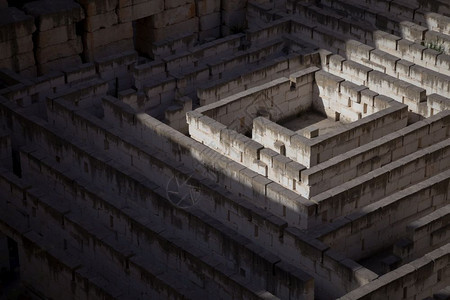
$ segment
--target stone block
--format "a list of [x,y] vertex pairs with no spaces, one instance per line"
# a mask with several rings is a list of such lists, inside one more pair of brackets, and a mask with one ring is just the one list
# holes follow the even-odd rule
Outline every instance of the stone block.
[[59,44],[72,40],[77,39],[75,28],[75,24],[66,25],[50,29],[46,31],[40,31],[37,35],[37,46],[41,48]]
[[373,69],[353,61],[345,61],[342,66],[342,70],[343,72],[352,76],[353,82],[360,84],[367,84],[368,76],[368,75]]
[[259,194],[259,196],[266,196],[267,194],[267,186],[273,182],[273,181],[261,175],[259,175],[252,178],[252,188],[253,188],[255,192]]
[[220,27],[220,24],[221,16],[219,12],[215,12],[207,15],[201,16],[199,18],[199,24],[200,22],[199,29],[201,31],[205,31],[217,28],[218,27]]
[[[89,32],[93,32],[100,29],[105,28],[107,28],[117,24],[119,22],[119,18],[123,24],[126,20],[125,16],[121,13],[125,12],[125,9],[120,9],[118,14],[114,11],[110,11],[103,14],[102,14],[87,16],[85,22],[85,30]],[[131,18],[127,20],[127,21],[131,21]]]
[[152,28],[156,28],[157,29],[162,28],[188,20],[196,16],[195,7],[195,3],[190,3],[177,7],[165,10],[154,15],[151,19],[151,24]]
[[38,48],[36,53],[37,63],[43,64],[50,61],[61,58],[68,57],[80,54],[83,50],[83,46],[80,38],[68,41],[67,42],[42,48]]
[[200,30],[198,34],[199,37],[198,37],[200,41],[203,41],[211,39],[215,39],[219,38],[221,34],[221,30],[220,26],[214,28],[206,30]]
[[222,3],[222,7],[221,8],[225,11],[236,11],[245,9],[246,5],[246,3],[245,1],[235,0],[231,0]]
[[123,7],[119,8],[117,13],[118,21],[121,23],[125,23],[133,21],[132,16],[133,18],[133,10],[132,6],[126,6],[128,7]]
[[34,56],[32,52],[26,52],[28,53],[19,54],[9,58],[4,59],[0,59],[0,67],[5,68],[6,68],[20,72],[30,67],[34,66],[35,62]]
[[300,179],[300,172],[306,169],[306,167],[302,165],[295,161],[292,161],[286,164],[286,175],[290,178],[297,180],[299,183]]
[[[245,10],[236,10],[238,11],[231,10],[222,10],[221,13],[221,18],[222,24],[225,28],[229,29],[224,31],[229,31],[229,34],[235,34],[245,29],[246,23],[246,14]],[[222,8],[223,9],[223,5]]]
[[405,78],[408,78],[410,75],[410,68],[415,64],[406,60],[400,59],[402,60],[397,61],[396,66],[396,72],[401,76]]
[[38,29],[41,31],[46,31],[55,28],[76,23],[85,18],[84,12],[80,5],[74,1],[70,0],[61,0],[57,1],[45,0],[38,0],[40,1],[35,1],[25,4],[23,8],[28,14],[33,16],[37,19]]
[[131,22],[125,23],[115,25],[107,28],[103,28],[93,32],[86,32],[87,45],[86,46],[88,50],[93,50],[96,48],[108,45],[114,42],[119,42],[123,40],[131,39],[133,36],[133,32],[132,23]]
[[317,67],[310,67],[305,69],[304,69],[289,75],[289,78],[291,82],[295,84],[296,88],[307,84],[313,81],[315,72],[321,70]]
[[164,0],[150,0],[144,2],[132,5],[131,18],[133,20],[138,20],[147,17],[155,15],[164,11]]
[[414,23],[409,21],[401,21],[400,24],[400,29],[402,33],[403,38],[414,42],[419,43],[425,39],[425,33],[428,29],[427,28]]
[[306,129],[308,130],[303,131],[303,136],[305,136],[307,138],[312,139],[310,138],[315,138],[319,136],[319,128],[318,128],[314,126],[310,126]]
[[171,39],[182,36],[186,33],[186,30],[193,33],[198,34],[199,30],[199,24],[198,19],[199,18],[195,17],[163,28],[149,30],[149,37],[154,41],[160,41],[168,39]]
[[354,40],[351,40],[346,42],[346,54],[347,58],[358,61],[358,60],[365,59],[369,60],[370,54],[371,52],[374,48]]
[[200,0],[195,3],[197,3],[197,7],[198,15],[201,16],[207,15],[220,12],[221,6],[221,1],[219,0]]
[[[85,10],[87,15],[90,16],[101,14],[104,14],[108,12],[113,11],[117,8],[119,7],[131,5],[131,0],[78,0],[78,1],[84,9]],[[134,3],[138,1],[134,0]],[[128,2],[128,4],[126,3],[124,2]]]
[[65,70],[66,83],[67,82],[73,82],[81,80],[85,78],[93,77],[97,74],[96,73],[95,65],[91,63],[87,63],[82,65],[75,68],[70,69],[70,68]]
[[397,48],[397,41],[401,40],[401,38],[396,36],[382,31],[376,30],[373,34],[374,42],[378,49],[385,50],[396,50]]
[[1,42],[0,43],[0,60],[10,58],[18,54],[28,53],[33,51],[33,43],[31,35],[27,36],[26,36],[19,38],[15,40],[8,40]]
[[5,41],[31,35],[36,29],[33,17],[25,14],[24,12],[14,7],[9,8],[0,10],[0,41],[5,42]]

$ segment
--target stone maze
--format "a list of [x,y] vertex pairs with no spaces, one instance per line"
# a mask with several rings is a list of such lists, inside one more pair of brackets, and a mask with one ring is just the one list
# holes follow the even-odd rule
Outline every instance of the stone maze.
[[104,0],[0,0],[0,297],[37,299],[450,299],[450,3],[446,0]]

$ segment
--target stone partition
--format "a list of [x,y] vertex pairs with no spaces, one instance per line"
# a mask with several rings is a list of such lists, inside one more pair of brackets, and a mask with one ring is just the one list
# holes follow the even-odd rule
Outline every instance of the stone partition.
[[[14,84],[0,91],[1,95],[20,106],[31,110],[34,109],[45,115],[46,108],[45,107],[45,100],[47,96],[51,96],[55,91],[59,92],[61,87],[65,82],[64,74],[57,72],[53,72],[46,75],[38,77],[32,82],[25,80],[17,81],[9,77],[8,80],[14,80]],[[10,76],[3,73],[6,77]]]
[[[331,55],[329,59],[327,70],[333,74],[348,80],[356,80],[357,83],[363,84],[375,92],[382,94],[387,92],[398,102],[406,104],[415,112],[421,114],[426,114],[426,108],[424,104],[426,101],[426,90],[415,85],[409,83],[390,75],[385,74],[387,67],[384,67],[378,71],[374,69],[376,66],[370,63],[364,63],[369,66],[362,65],[354,61],[347,61],[342,57],[338,55]],[[385,61],[379,61],[378,66],[382,64],[389,64]],[[372,59],[376,61],[375,54],[371,54]],[[408,79],[411,77],[408,74]],[[394,66],[396,61],[394,61]]]
[[[205,131],[198,131],[194,138],[211,149],[210,153],[204,153],[203,159],[208,169],[209,175],[230,188],[237,189],[236,183],[241,183],[244,188],[250,186],[258,192],[252,194],[240,189],[241,193],[245,192],[248,196],[252,195],[255,204],[265,208],[292,224],[302,227],[307,227],[309,218],[314,211],[313,204],[294,192],[280,186],[291,187],[294,180],[299,181],[300,170],[304,167],[294,162],[288,165],[280,163],[279,165],[270,161],[270,170],[262,165],[269,164],[261,145],[244,136],[230,130],[226,132],[211,132],[215,124],[221,126],[217,122],[203,115],[195,124]],[[118,106],[120,102],[111,98],[104,98],[105,118],[109,122],[119,124],[125,128],[135,130],[135,124],[140,122],[133,112],[125,107]],[[223,155],[240,164],[233,164],[231,170],[225,170],[223,164],[216,160]],[[219,172],[229,172],[229,178],[224,182]],[[215,170],[209,170],[209,166],[214,166]],[[120,111],[120,117],[116,114]],[[215,149],[219,153],[213,153]],[[206,133],[200,136],[201,132]]]
[[118,52],[133,50],[133,31],[132,20],[136,13],[151,14],[162,10],[161,6],[153,5],[155,1],[148,1],[148,3],[144,3],[140,1],[120,1],[115,3],[108,1],[98,1],[94,2],[85,0],[78,1],[86,13],[86,19],[83,28],[85,32],[83,35],[83,51],[84,59],[91,62],[96,59],[114,54]]
[[428,115],[431,116],[440,112],[445,111],[450,109],[450,99],[437,94],[430,94],[427,99],[428,109]]
[[[47,249],[44,242],[40,242],[39,236],[35,233],[25,234],[15,228],[11,228],[6,222],[11,221],[3,216],[2,220],[0,224],[0,230],[18,242],[20,251],[19,256],[23,261],[23,280],[25,284],[27,283],[32,285],[36,282],[46,289],[49,294],[63,298],[70,297],[74,294],[89,297],[110,297],[117,294],[111,292],[112,287],[104,286],[95,282],[88,271],[85,269],[77,270],[77,266],[67,259],[66,255],[59,255],[53,251]],[[53,276],[57,272],[59,276]]]
[[[178,71],[182,68],[190,68],[195,67],[199,58],[212,59],[223,53],[231,54],[237,52],[239,47],[241,44],[241,40],[244,36],[242,33],[231,35],[222,39],[205,43],[192,49],[181,49],[185,51],[178,51],[174,50],[169,46],[164,44],[153,50],[155,52],[161,53],[161,61],[157,59],[155,61],[137,66],[134,71],[135,80],[143,83],[154,75],[166,71]],[[214,64],[214,61],[209,62]]]
[[[189,224],[189,233],[190,239],[199,239],[196,243],[202,243],[211,250],[217,251],[215,242],[228,237],[226,233],[196,219],[202,215],[198,213],[190,215],[179,210],[177,222],[173,223],[168,220],[152,220],[156,223],[145,224],[135,220],[136,215],[129,215],[123,212],[119,208],[123,200],[109,196],[108,201],[96,195],[94,187],[79,179],[74,181],[61,171],[61,167],[50,163],[48,159],[43,159],[39,151],[34,150],[22,154],[25,175],[33,176],[36,171],[53,178],[58,188],[55,192],[60,193],[82,207],[84,214],[95,214],[96,206],[104,207],[102,214],[95,217],[101,222],[107,222],[110,215],[114,215],[114,223],[113,230],[124,239],[136,241],[140,235],[147,237],[138,244],[141,251],[136,251],[130,261],[130,276],[136,276],[131,269],[136,268],[136,273],[147,273],[156,277],[158,281],[170,286],[174,284],[169,278],[161,277],[157,274],[151,274],[154,270],[158,271],[158,266],[170,265],[179,266],[167,274],[175,277],[186,276],[193,280],[206,283],[210,281],[209,275],[203,279],[197,268],[188,267],[193,264],[200,267],[204,274],[213,274],[222,278],[225,294],[237,294],[252,298],[255,291],[250,287],[238,286],[236,278],[230,279],[224,274],[225,270],[220,267],[211,265],[210,261],[199,258],[195,252],[183,250],[183,243],[169,242],[169,236],[156,232],[161,224],[165,224],[168,233],[184,229],[184,236],[187,228],[178,228],[180,224]],[[224,251],[220,254],[225,258],[224,262],[233,263],[235,253],[249,257],[238,267],[247,270],[246,275],[254,280],[254,284],[263,283],[267,279],[259,277],[263,270],[269,267],[273,267],[266,257],[261,256],[249,248],[243,247],[236,251]],[[282,267],[274,266],[280,278],[289,278],[289,282],[296,282],[297,291],[283,287],[286,283],[280,282],[275,284],[279,294],[290,293],[298,295],[306,294],[305,299],[309,299],[307,294],[313,292],[307,286],[312,284],[311,279],[302,280],[306,274],[300,274],[300,280],[286,274]],[[162,205],[165,201],[152,191],[152,187],[144,199],[135,199],[130,201],[146,201],[141,210],[153,209],[164,210],[170,209],[170,203]],[[96,247],[106,248],[118,262],[125,259],[117,249],[117,245],[109,240],[97,240],[96,232],[92,232],[85,240],[96,241]],[[64,216],[67,231],[71,229],[71,223],[76,223],[81,221],[78,216],[72,215]],[[142,256],[149,251],[155,254],[154,261],[146,263]],[[70,195],[65,191],[66,187],[76,191],[84,189],[84,198],[78,198],[80,191]],[[210,232],[210,239],[206,240],[195,234],[201,230]],[[84,249],[85,257],[96,257],[92,249]],[[259,260],[259,265],[246,264],[255,259]],[[37,200],[38,211],[42,211],[41,201]],[[137,237],[131,239],[127,238],[129,232]],[[84,201],[91,201],[93,205],[85,206]],[[232,247],[241,247],[236,243],[232,243]],[[79,232],[80,228],[75,228],[72,232]],[[54,216],[55,221],[59,221],[59,216]],[[156,215],[167,216],[167,213],[162,213]],[[184,253],[181,261],[180,250]],[[113,174],[117,178],[123,178],[117,174]],[[95,210],[89,213],[88,207]],[[88,245],[94,244],[88,241]],[[207,229],[202,227],[207,225]]]
[[261,29],[250,29],[246,31],[248,41],[255,44],[265,43],[266,41],[274,38],[278,38],[288,31],[291,26],[291,22],[288,18],[284,19],[282,18],[275,21]]
[[253,118],[259,115],[267,115],[271,119],[276,121],[281,120],[306,110],[312,105],[313,83],[313,73],[318,70],[315,66],[301,71],[295,78],[296,82],[284,77],[250,89],[197,109],[196,112],[211,117],[227,127],[242,133],[251,131]]
[[193,106],[192,103],[192,99],[188,97],[183,97],[175,100],[175,104],[169,107],[165,112],[165,120],[167,120],[167,124],[171,127],[175,129],[184,134],[188,134],[188,125],[186,121],[186,113],[192,110]]
[[[262,241],[264,240],[269,241],[261,235],[264,232],[272,226],[273,234],[279,235],[281,229],[279,226],[281,225],[276,225],[274,217],[270,218],[274,221],[269,221],[269,219],[261,219],[261,222],[257,225],[260,230],[259,234],[260,238],[258,240],[271,249],[276,250],[276,253],[278,253],[284,257],[287,257],[294,262],[299,262],[303,265],[305,265],[305,270],[310,270],[314,265],[313,261],[322,256],[322,252],[326,251],[327,247],[324,247],[313,242],[311,245],[307,240],[302,234],[298,234],[293,231],[285,231],[283,235],[284,236],[283,240],[286,242],[277,242],[277,244],[271,244]],[[363,268],[351,261],[345,261],[341,262],[334,257],[326,255],[328,261],[319,267],[329,270],[338,268],[342,272],[348,273],[348,276],[342,278],[338,278],[332,279],[338,282],[345,278],[350,278],[350,282],[346,280],[344,284],[340,284],[337,286],[341,286],[345,289],[348,290],[352,289],[361,284],[361,282],[367,282],[374,279],[373,273],[364,268]],[[288,251],[280,251],[275,249],[284,249],[284,247],[292,247],[288,245],[298,245],[298,247],[306,247],[304,253],[311,253],[304,257],[300,258],[300,261],[298,257],[295,253]],[[213,204],[215,200],[211,202],[205,199],[204,205],[200,206],[205,210],[210,212],[214,210],[214,204]],[[245,220],[245,222],[249,222],[248,216],[244,214],[243,215],[243,211],[232,216],[239,218],[235,220],[242,220],[237,223],[239,224]],[[50,136],[44,139],[45,135],[40,136],[42,137],[35,136],[36,140],[42,139],[39,144],[43,146],[47,143],[51,141]],[[322,275],[316,274],[315,277],[319,282],[317,284],[322,287],[323,278]],[[252,218],[252,222],[257,222],[257,215],[253,215],[253,213],[259,211],[255,208],[252,208]],[[214,192],[215,194],[211,199],[215,199],[218,201],[222,201],[226,199],[218,196],[217,192]],[[72,155],[64,154],[60,154],[59,157],[72,157]],[[219,215],[224,217],[223,221],[227,221],[227,213]],[[336,291],[338,290],[333,291],[334,292],[330,291],[326,293],[343,293],[341,289],[340,292]],[[48,148],[47,147],[46,151],[50,151],[55,148],[52,146]],[[95,131],[98,135],[98,127],[94,131],[90,131],[92,135]],[[21,117],[20,122],[24,122],[26,120]],[[210,207],[210,205],[206,206],[207,203],[211,203],[213,207]],[[104,184],[108,187],[108,183],[105,180]],[[88,115],[84,115],[83,118],[88,118]],[[92,140],[102,141],[97,138]],[[39,131],[36,127],[36,135]],[[103,179],[96,182],[103,182]],[[326,280],[331,280],[328,276]],[[271,241],[275,242],[275,238]],[[306,248],[311,249],[306,251]],[[82,170],[84,168],[81,164]],[[77,155],[81,154],[80,151]],[[356,275],[359,279],[355,278]],[[315,268],[318,268],[317,264]],[[20,119],[15,119],[18,121]],[[81,133],[83,131],[78,131]],[[39,135],[43,133],[42,131]],[[218,207],[216,205],[216,210]],[[85,132],[84,128],[83,132]],[[80,163],[83,161],[82,159]],[[253,235],[253,231],[251,234]],[[282,248],[278,247],[282,246]],[[325,271],[328,273],[329,271]]]
[[[93,140],[99,140],[97,137],[96,139]],[[84,116],[85,119],[87,116]],[[334,264],[333,267],[334,268],[335,268]],[[97,132],[97,130],[94,131]],[[255,220],[254,217],[253,220]],[[285,235],[286,237],[286,232]],[[355,267],[350,267],[353,268]],[[102,140],[100,140],[100,141],[101,141]],[[103,145],[102,146],[103,148]],[[345,269],[345,268],[344,267],[344,269]],[[353,286],[353,285],[352,284],[352,286]]]
[[[25,30],[26,34],[2,38],[0,43],[5,51],[0,58],[0,66],[7,67],[28,76],[35,76],[37,67],[39,75],[52,70],[59,70],[76,66],[81,63],[92,62],[96,59],[126,51],[136,50],[141,54],[154,58],[166,56],[168,52],[163,49],[170,49],[171,54],[192,48],[198,44],[225,36],[243,32],[247,26],[246,16],[246,1],[223,1],[207,0],[195,1],[191,0],[182,2],[157,0],[145,1],[117,1],[60,0],[58,4],[48,0],[39,0],[25,5],[17,4],[20,9],[9,7],[7,1],[2,8],[4,24],[0,24],[3,30],[12,32]],[[13,39],[19,39],[19,45],[11,44]],[[186,38],[186,29],[191,33]],[[36,30],[33,42],[32,33]]]
[[[419,150],[419,149],[448,138],[449,130],[447,118],[440,120],[429,126],[427,122],[419,122],[398,131],[398,133],[392,133],[387,135],[380,140],[376,140],[356,149],[351,150],[346,153],[318,165],[312,167],[301,173],[302,183],[308,186],[309,196],[313,196],[333,187],[340,185],[352,179],[365,174],[375,169],[392,162],[402,157]],[[435,115],[436,118],[440,118],[440,115]],[[336,176],[339,172],[340,176]]]
[[[445,142],[438,147],[425,148],[418,153],[419,155],[413,153],[406,156],[397,163],[392,163],[385,166],[380,170],[376,172],[370,172],[329,190],[312,197],[311,200],[318,204],[318,208],[316,213],[317,218],[331,222],[340,216],[349,214],[392,193],[399,191],[406,187],[436,175],[441,171],[441,167],[433,168],[437,165],[430,162],[435,158],[441,160],[439,155],[446,146]],[[405,138],[409,139],[415,136],[419,139],[425,139],[430,128],[439,127],[439,123],[448,119],[448,113],[433,116],[432,123],[428,124],[422,121],[412,128],[409,129],[409,133],[403,132],[402,134]],[[361,164],[360,169],[375,163],[369,160],[365,164]],[[393,152],[393,158],[396,159],[401,152]],[[447,162],[443,161],[442,170],[445,170]],[[436,157],[428,152],[430,151],[436,152]],[[378,189],[381,185],[385,188],[382,190]],[[437,137],[435,142],[437,142],[442,138]],[[414,172],[410,170],[414,168]]]
[[16,8],[12,7],[10,8],[4,8],[0,9],[0,67],[10,69],[27,76],[35,76],[36,74],[35,60],[33,52],[33,44],[32,35],[36,29],[33,18]]
[[[336,219],[329,229],[322,233],[319,239],[334,249],[343,252],[348,253],[356,260],[372,255],[383,249],[388,245],[392,245],[395,241],[407,235],[407,225],[412,221],[427,215],[431,212],[440,209],[448,200],[448,192],[450,189],[450,171],[447,170],[436,176],[425,180],[419,185],[412,186],[366,206],[345,217]],[[448,152],[449,148],[437,152],[436,154],[439,158],[431,163],[437,165],[449,160],[449,156],[443,156],[441,152]]]
[[[365,86],[358,85],[350,81],[346,81],[341,77],[322,71],[315,73],[318,92],[313,103],[315,110],[321,112],[331,118],[347,123],[354,122],[364,117],[370,116],[372,113],[380,111],[389,107],[402,108],[404,109],[401,119],[404,123],[393,124],[395,129],[403,128],[406,124],[406,106],[400,104],[392,99],[377,94],[370,90]],[[337,60],[333,57],[330,57],[330,64],[332,64]],[[375,136],[380,136],[379,132],[375,131]]]
[[91,63],[86,63],[73,68],[68,68],[64,70],[65,80],[65,82],[73,84],[74,83],[83,82],[81,81],[86,81],[93,78],[97,75],[95,65]]
[[[371,68],[396,78],[400,79],[416,86],[422,86],[427,89],[428,93],[437,93],[446,97],[450,96],[449,90],[450,76],[445,75],[438,72],[430,70],[423,66],[417,65],[407,60],[401,59],[384,51],[370,47],[355,41],[347,43],[346,56],[352,60],[358,62]],[[434,67],[438,55],[441,53],[431,49],[425,49],[422,54],[422,60],[427,62],[426,67],[430,64]],[[404,103],[414,107],[414,104],[404,100]],[[410,85],[406,90],[412,89]],[[403,93],[403,90],[399,90],[399,93]]]
[[[55,100],[61,98],[71,103],[75,106],[79,108],[92,108],[100,105],[99,97],[106,94],[108,90],[108,84],[101,80],[97,79],[86,83],[81,83],[76,85],[69,89],[63,90],[53,95],[47,97],[47,101],[53,102]],[[70,122],[70,120],[66,120],[63,122]]]
[[2,133],[0,136],[0,161],[2,164],[4,166],[11,169],[12,167],[12,154],[11,139],[10,135],[6,133]]
[[[295,224],[302,227],[307,225],[308,215],[304,215],[302,211],[306,211],[311,204],[305,199],[296,194],[296,186],[300,181],[300,172],[306,168],[295,161],[294,161],[269,149],[265,149],[262,145],[247,137],[232,130],[227,129],[224,125],[207,117],[197,113],[189,112],[190,125],[189,129],[192,138],[213,149],[266,178],[259,178],[258,183],[266,185],[266,195],[272,199],[275,203],[279,202],[284,206],[283,210],[289,209],[299,214],[298,218],[286,218],[290,224]],[[279,184],[289,189],[282,189],[272,182]],[[300,210],[301,205],[305,206]]]
[[[207,299],[311,299],[364,298],[439,298],[448,273],[439,257],[448,242],[448,212],[450,164],[449,57],[445,48],[450,36],[445,0],[361,0],[264,0],[246,1],[228,0],[64,0],[0,1],[0,105],[0,195],[9,201],[0,202],[0,246],[2,274],[9,272],[22,297],[30,291],[46,298]],[[439,254],[431,259],[440,267],[425,274],[412,261],[439,248]],[[410,277],[403,275],[402,264],[415,269]]]
[[144,85],[148,82],[152,80],[166,78],[166,66],[165,62],[156,60],[154,61],[142,64],[138,64],[134,65],[131,71],[133,75],[135,88],[138,90],[142,89]]
[[412,250],[408,253],[407,257],[402,257],[402,261],[409,261],[427,254],[437,247],[441,247],[450,241],[448,224],[450,223],[450,205],[446,205],[426,216],[412,222],[407,225],[407,233],[409,239],[412,243]]
[[38,28],[34,34],[34,42],[36,62],[38,74],[45,74],[52,70],[62,70],[62,68],[75,67],[82,63],[81,55],[83,51],[83,45],[81,32],[77,32],[77,24],[82,21],[85,17],[84,11],[79,4],[71,0],[65,0],[56,2],[47,0],[38,0],[24,5],[23,10],[28,14],[34,17]]
[[237,93],[242,92],[246,89],[254,87],[263,84],[281,77],[286,77],[294,72],[312,64],[317,64],[319,58],[317,53],[313,54],[307,55],[293,55],[289,58],[285,59],[278,59],[273,62],[268,62],[246,74],[234,76],[238,78],[223,78],[219,80],[206,83],[201,85],[201,87],[197,89],[197,95],[202,106],[207,105],[225,98]]
[[406,123],[406,106],[391,100],[382,98],[377,96],[369,100],[369,93],[362,92],[361,102],[370,103],[376,107],[381,109],[383,102],[385,106],[392,106],[385,109],[345,126],[345,127],[323,135],[310,139],[287,129],[266,119],[258,118],[254,120],[253,129],[253,138],[267,147],[275,150],[274,145],[276,141],[282,141],[286,147],[286,156],[308,167],[312,167],[357,147],[362,146],[375,140],[389,133],[388,128],[395,127],[399,129],[405,127]]
[[[105,173],[96,167],[94,168],[94,165],[98,165],[98,164],[102,165],[101,160],[99,160],[99,156],[92,153],[92,157],[90,158],[89,159],[86,153],[83,154],[83,150],[80,149],[75,153],[71,155],[70,156],[68,151],[66,154],[58,154],[58,157],[62,158],[67,157],[71,157],[74,155],[80,158],[81,159],[80,163],[81,163],[87,159],[88,159],[89,163],[88,167],[89,169],[93,168],[89,173],[93,174],[91,175],[97,174],[94,176],[101,176],[96,178],[100,181],[96,181],[99,182],[104,182],[105,186],[109,184],[113,189],[114,184],[108,183],[109,181],[105,177],[107,173],[112,174],[117,174],[113,176],[118,179],[117,175],[118,176],[122,179],[119,180],[129,180],[133,178],[127,179],[130,174],[129,175],[127,171],[126,173],[126,177],[125,175],[119,175],[119,173],[114,173],[115,171],[109,167],[105,165],[109,171]],[[123,193],[128,193],[129,191],[127,187],[126,189],[126,186],[130,188],[137,188],[141,185],[138,184],[136,187],[136,183],[131,183],[129,184],[125,181],[124,184],[123,189]],[[140,193],[139,191],[138,195],[146,195],[149,193]],[[253,218],[253,223],[257,220],[255,215]],[[264,238],[261,231],[260,236],[260,238]],[[167,207],[171,207],[170,203],[167,203]],[[152,189],[157,189],[157,186],[153,186]],[[83,168],[83,165],[81,164],[80,168]],[[63,159],[60,163],[64,163]],[[93,160],[97,161],[97,163],[93,163],[95,162]],[[112,143],[109,145],[113,145]],[[99,178],[103,177],[103,179]],[[110,172],[113,171],[113,173]],[[40,144],[43,145],[45,144]],[[77,149],[72,149],[75,150]]]
[[387,273],[372,282],[341,297],[340,300],[351,300],[380,297],[382,298],[388,295],[393,298],[399,299],[402,298],[423,298],[436,293],[450,284],[449,278],[447,275],[449,271],[450,243],[439,248],[412,262],[404,265],[399,268],[394,272]]
[[439,32],[445,34],[450,35],[450,17],[438,13],[434,13],[432,12],[427,14],[426,13],[426,18],[428,26],[430,30]]
[[134,51],[125,51],[120,53],[100,58],[95,60],[95,65],[98,76],[103,80],[108,83],[109,86],[108,93],[117,96],[119,92],[130,88],[135,85],[132,75],[129,70],[137,63],[138,57],[137,53]]
[[[450,63],[450,55],[430,49],[420,44],[393,36],[384,34],[379,36],[379,49],[393,55],[396,55],[415,64],[440,73],[445,75],[450,76],[450,72],[448,67]],[[429,55],[423,55],[424,52]]]
[[[436,23],[426,10],[418,10],[420,4],[415,4],[411,5],[404,2],[394,2],[388,7],[384,1],[362,3],[358,6],[347,2],[338,0],[334,1],[325,1],[320,9],[307,3],[302,3],[299,1],[292,0],[287,2],[287,8],[292,13],[300,15],[305,23],[316,33],[313,37],[321,46],[340,54],[344,53],[335,50],[343,50],[342,43],[345,42],[345,37],[356,39],[368,44],[376,43],[375,32],[377,28],[396,35],[413,40],[420,41],[424,40],[431,42],[437,37],[443,38],[446,44],[446,38],[437,32],[433,32],[436,26],[432,25]],[[330,28],[340,35],[337,43],[327,37],[330,33],[326,28]],[[333,11],[347,11],[348,15],[344,17]],[[353,17],[362,21],[355,24]],[[431,38],[425,38],[426,33],[433,37]],[[441,14],[443,12],[435,10]],[[430,6],[425,9],[429,10]],[[330,9],[322,9],[325,7]],[[297,24],[294,26],[298,28]]]

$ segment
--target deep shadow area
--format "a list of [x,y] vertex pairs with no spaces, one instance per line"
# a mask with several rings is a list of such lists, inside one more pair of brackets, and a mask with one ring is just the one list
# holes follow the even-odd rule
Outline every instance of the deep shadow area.
[[344,126],[342,122],[333,120],[316,111],[312,110],[308,110],[300,114],[294,118],[284,122],[280,122],[280,125],[298,133],[303,135],[304,132],[309,131],[315,128],[319,130],[319,136],[333,131]]

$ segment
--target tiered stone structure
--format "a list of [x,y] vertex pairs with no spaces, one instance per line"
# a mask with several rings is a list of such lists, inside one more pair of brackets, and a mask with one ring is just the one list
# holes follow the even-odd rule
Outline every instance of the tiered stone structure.
[[213,299],[449,299],[450,293],[450,5],[444,0],[412,1],[273,0],[269,1],[182,0],[0,1],[0,232],[1,296],[19,295],[60,299]]

